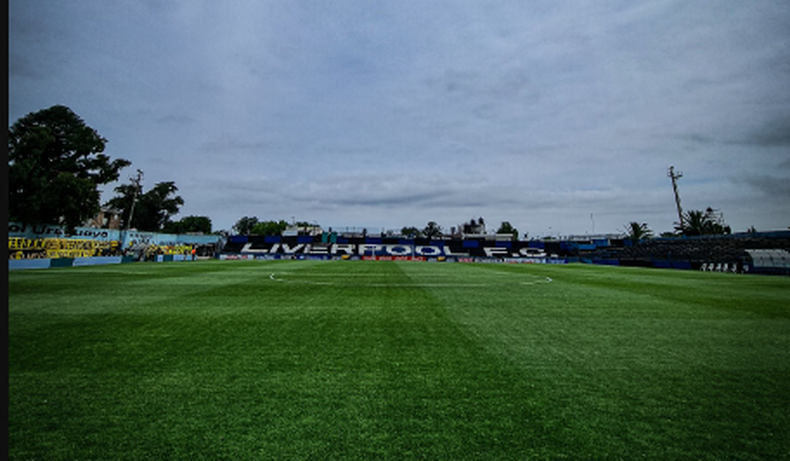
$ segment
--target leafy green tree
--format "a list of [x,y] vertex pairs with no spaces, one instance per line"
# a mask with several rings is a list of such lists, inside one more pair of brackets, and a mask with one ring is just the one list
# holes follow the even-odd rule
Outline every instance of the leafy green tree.
[[131,164],[127,159],[112,159],[103,153],[107,142],[96,130],[90,127],[68,107],[57,105],[44,110],[28,114],[15,122],[9,129],[8,144],[9,166],[9,219],[25,224],[49,224],[64,225],[69,233],[89,219],[100,209],[100,192],[97,187],[117,180],[121,169]]
[[288,225],[286,221],[282,220],[278,221],[266,221],[257,223],[253,228],[250,235],[257,235],[270,236],[281,235],[286,229]]
[[122,225],[128,228],[130,223],[137,229],[144,231],[159,232],[170,222],[170,217],[176,215],[184,202],[183,198],[175,194],[178,189],[172,181],[158,183],[148,192],[142,193],[142,187],[137,185],[133,180],[131,184],[126,184],[116,187],[115,191],[118,195],[106,203],[111,206],[122,211]]
[[117,195],[105,204],[121,211],[121,226],[124,228],[130,228],[132,215],[135,211],[135,207],[138,197],[142,195],[142,185],[141,183],[143,175],[142,171],[138,169],[136,176],[130,178],[130,183],[117,186],[114,190]]
[[401,234],[405,237],[412,238],[416,238],[420,236],[421,235],[421,231],[415,227],[403,227],[401,230]]
[[653,232],[646,223],[639,223],[634,221],[629,223],[625,227],[625,238],[632,241],[636,242],[642,240],[649,239],[653,237]]
[[136,206],[134,219],[137,224],[134,225],[139,229],[150,231],[158,231],[163,229],[166,224],[170,221],[170,217],[177,214],[184,201],[180,196],[174,195],[178,189],[172,181],[158,183],[150,190],[141,196]]
[[233,229],[238,235],[249,235],[252,231],[255,226],[259,222],[257,217],[248,217],[246,216],[239,219],[234,226]]
[[210,218],[203,216],[188,216],[176,221],[172,221],[167,223],[164,228],[164,232],[180,234],[193,233],[211,234],[212,230],[212,223]]
[[511,234],[514,240],[518,238],[518,230],[512,226],[510,222],[504,220],[500,226],[496,233],[499,234]]
[[435,221],[430,221],[424,229],[423,228],[422,234],[427,238],[431,238],[438,237],[442,235],[442,229]]

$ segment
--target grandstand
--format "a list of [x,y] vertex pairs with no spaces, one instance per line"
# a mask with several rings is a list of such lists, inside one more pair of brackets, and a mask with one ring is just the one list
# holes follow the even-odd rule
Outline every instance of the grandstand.
[[33,259],[37,268],[45,260],[60,259],[88,258],[98,264],[102,257],[120,261],[169,260],[175,257],[234,259],[355,259],[530,263],[582,263],[728,272],[741,272],[790,275],[790,231],[762,232],[651,239],[632,241],[613,234],[570,236],[563,239],[520,240],[509,234],[468,234],[444,235],[433,238],[409,238],[388,232],[368,233],[366,229],[350,229],[326,232],[315,226],[293,229],[276,236],[258,236],[176,235],[105,229],[78,228],[74,236],[66,236],[62,229],[50,226],[31,229],[12,223],[9,228],[9,267],[26,268]]
[[790,274],[790,231],[650,239],[635,242],[612,235],[556,240],[504,240],[479,237],[429,239],[386,237],[376,234],[365,236],[324,232],[320,235],[280,236],[229,236],[220,258],[311,259],[408,259],[454,261],[489,261],[542,263],[549,262],[579,262],[597,264],[737,272],[749,272],[779,274]]
[[782,273],[787,274],[790,269],[790,265],[779,256],[790,251],[790,231],[763,233],[744,233],[724,235],[714,235],[680,238],[658,238],[633,243],[626,241],[618,256],[621,265],[649,266],[707,270],[722,270],[744,272]]
[[72,234],[67,234],[63,227],[46,225],[28,226],[12,222],[8,228],[8,248],[9,270],[87,265],[113,264],[138,261],[163,261],[206,259],[215,257],[222,247],[222,236],[216,235],[189,234],[170,234],[111,228],[99,228],[77,227]]

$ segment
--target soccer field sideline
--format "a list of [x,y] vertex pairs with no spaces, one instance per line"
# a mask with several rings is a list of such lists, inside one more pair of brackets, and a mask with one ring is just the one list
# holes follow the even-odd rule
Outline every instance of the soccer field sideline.
[[9,274],[9,451],[11,459],[151,459],[389,459],[670,458],[776,459],[790,455],[787,441],[790,370],[790,283],[787,278],[587,266],[440,264],[410,262],[210,261],[28,271]]

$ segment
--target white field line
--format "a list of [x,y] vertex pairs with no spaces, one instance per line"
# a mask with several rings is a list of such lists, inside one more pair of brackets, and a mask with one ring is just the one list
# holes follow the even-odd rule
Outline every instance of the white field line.
[[[414,283],[349,283],[343,280],[339,281],[321,281],[307,280],[303,278],[291,279],[282,277],[283,273],[279,274],[271,273],[269,277],[271,281],[301,284],[332,286],[338,285],[353,286],[376,287],[475,287],[489,287],[495,285],[501,285],[503,282],[495,283]],[[533,285],[544,284],[553,282],[552,278],[544,277],[536,280],[519,282],[520,285]],[[336,277],[335,275],[327,274],[298,274],[303,277],[305,276],[328,277],[326,276]],[[348,276],[366,276],[366,274],[345,274],[344,278]]]

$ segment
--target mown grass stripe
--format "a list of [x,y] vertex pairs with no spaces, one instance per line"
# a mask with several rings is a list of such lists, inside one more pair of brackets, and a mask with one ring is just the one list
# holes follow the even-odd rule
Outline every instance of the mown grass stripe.
[[[779,459],[788,455],[789,399],[786,387],[790,373],[790,327],[786,302],[790,287],[788,279],[611,268],[338,261],[210,261],[197,263],[141,264],[86,271],[79,268],[13,273],[9,275],[9,454],[12,459],[374,459],[684,458]],[[272,272],[337,281],[334,285],[272,283]],[[554,279],[549,285],[519,285],[519,279]],[[440,284],[484,283],[471,290]]]

